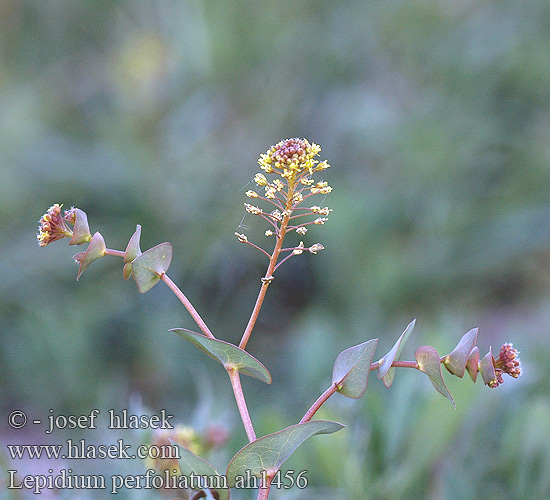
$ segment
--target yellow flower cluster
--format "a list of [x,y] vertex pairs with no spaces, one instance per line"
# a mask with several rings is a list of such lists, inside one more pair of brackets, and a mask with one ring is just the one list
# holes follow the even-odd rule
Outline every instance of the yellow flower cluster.
[[330,166],[326,161],[320,162],[314,158],[321,152],[320,146],[314,143],[310,144],[306,139],[294,138],[281,141],[272,147],[264,154],[260,155],[258,162],[263,170],[267,173],[276,173],[292,182],[295,179],[301,174],[305,172],[312,174],[317,171],[324,170]]

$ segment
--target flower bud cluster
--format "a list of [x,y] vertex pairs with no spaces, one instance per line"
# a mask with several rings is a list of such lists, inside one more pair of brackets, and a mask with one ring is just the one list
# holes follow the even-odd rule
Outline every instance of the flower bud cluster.
[[490,388],[495,388],[501,385],[504,381],[503,374],[507,374],[514,378],[519,378],[522,372],[521,365],[519,358],[519,351],[516,350],[511,343],[505,343],[500,349],[499,354],[496,359],[494,357],[492,360],[495,373],[495,377],[487,384]]
[[40,226],[37,236],[39,246],[43,247],[53,242],[64,238],[73,236],[73,231],[67,226],[66,220],[74,224],[74,209],[65,211],[64,218],[61,214],[61,205],[57,204],[53,204],[41,218],[39,222]]

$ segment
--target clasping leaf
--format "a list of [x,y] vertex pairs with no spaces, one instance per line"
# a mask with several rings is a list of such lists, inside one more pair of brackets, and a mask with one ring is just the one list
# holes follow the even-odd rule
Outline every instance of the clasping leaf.
[[426,345],[418,348],[415,353],[415,357],[418,364],[419,370],[428,375],[433,386],[438,392],[449,399],[456,409],[456,405],[448,389],[445,384],[442,376],[440,358],[438,353],[435,348]]
[[377,345],[378,339],[373,339],[358,345],[354,346],[343,351],[338,355],[333,368],[332,383],[336,385],[337,391],[346,396],[355,399],[360,398],[364,393],[367,388],[371,365]]
[[272,383],[272,376],[265,366],[259,361],[241,348],[227,342],[216,339],[213,339],[189,330],[178,328],[169,330],[181,336],[189,341],[208,355],[222,364],[226,369],[231,368],[235,368],[245,375],[248,375],[268,384]]
[[291,426],[279,431],[260,438],[250,443],[244,447],[233,457],[228,466],[226,474],[229,486],[233,487],[236,483],[238,477],[242,477],[248,474],[253,477],[261,478],[264,471],[268,474],[274,474],[299,446],[310,437],[316,434],[331,434],[341,429],[345,426],[334,421],[315,420]]
[[161,278],[164,273],[166,272],[170,265],[172,257],[172,244],[165,242],[154,247],[137,256],[132,262],[131,274],[137,285],[140,293],[144,293],[151,289]]
[[383,380],[384,385],[388,388],[392,385],[394,379],[396,368],[391,366],[393,362],[399,359],[400,355],[405,344],[413,331],[416,320],[415,318],[407,327],[396,342],[392,348],[384,357],[379,360],[378,374],[378,378]]

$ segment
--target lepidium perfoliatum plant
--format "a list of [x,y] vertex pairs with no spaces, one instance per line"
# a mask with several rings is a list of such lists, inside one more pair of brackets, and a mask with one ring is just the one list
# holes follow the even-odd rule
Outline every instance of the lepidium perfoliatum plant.
[[[166,242],[142,252],[140,248],[141,226],[137,226],[125,250],[114,250],[107,247],[102,235],[98,231],[91,235],[85,212],[75,207],[63,212],[60,205],[54,204],[41,219],[38,237],[39,245],[44,246],[59,239],[70,238],[69,245],[87,244],[87,249],[73,256],[79,267],[77,280],[94,260],[112,255],[123,260],[123,277],[134,279],[140,292],[145,293],[160,281],[170,288],[192,317],[200,332],[177,328],[171,330],[221,364],[226,371],[249,442],[233,456],[223,476],[212,465],[176,442],[180,453],[178,478],[185,478],[193,474],[202,476],[203,482],[190,492],[192,500],[204,497],[207,489],[220,500],[229,500],[231,488],[246,487],[242,478],[257,479],[258,500],[267,499],[280,467],[305,440],[316,434],[329,434],[340,430],[345,426],[337,422],[314,419],[316,412],[335,392],[350,398],[360,398],[366,391],[370,372],[375,371],[387,388],[391,387],[396,368],[412,368],[427,375],[434,388],[454,405],[454,401],[443,379],[441,365],[453,375],[462,378],[466,371],[474,383],[479,373],[485,385],[495,388],[503,384],[503,374],[516,378],[522,373],[517,351],[508,343],[503,344],[495,358],[490,349],[482,359],[476,344],[478,329],[473,329],[464,334],[453,351],[441,357],[434,347],[426,345],[416,349],[413,361],[400,361],[400,354],[415,325],[414,320],[407,326],[388,353],[374,362],[377,339],[372,339],[338,353],[333,367],[331,384],[305,412],[300,422],[262,437],[256,435],[241,384],[241,374],[253,377],[269,385],[273,379],[267,368],[246,350],[268,289],[274,281],[277,269],[290,258],[306,254],[315,254],[325,249],[321,243],[305,244],[302,240],[297,246],[284,247],[285,235],[295,231],[306,241],[309,227],[326,223],[332,209],[315,203],[316,198],[324,201],[333,188],[321,177],[329,167],[327,161],[317,160],[321,147],[304,139],[294,138],[282,141],[268,149],[258,160],[261,171],[254,176],[255,190],[246,191],[245,211],[263,220],[267,227],[263,245],[250,241],[245,233],[234,233],[239,241],[256,249],[266,256],[267,264],[265,275],[261,277],[259,293],[239,344],[234,345],[219,338],[214,334],[183,292],[167,274],[172,258],[172,245]],[[266,241],[270,250],[263,249]]]

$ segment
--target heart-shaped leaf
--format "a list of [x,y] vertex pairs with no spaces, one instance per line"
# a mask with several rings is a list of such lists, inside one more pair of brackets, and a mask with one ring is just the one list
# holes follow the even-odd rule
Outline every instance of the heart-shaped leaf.
[[444,365],[449,372],[461,378],[463,377],[468,359],[476,343],[477,339],[478,328],[474,328],[465,334],[461,339],[453,351],[444,358]]
[[218,473],[218,472],[210,463],[194,454],[189,450],[173,440],[170,440],[173,445],[177,446],[179,453],[179,458],[178,462],[180,470],[180,475],[189,477],[191,475],[204,477],[207,482],[199,489],[206,489],[207,486],[219,486],[219,488],[210,488],[217,492],[220,500],[229,500],[230,496],[229,489],[221,486],[226,486],[227,482],[226,478]]
[[188,340],[208,355],[219,362],[227,368],[236,368],[242,373],[257,379],[268,384],[272,383],[272,377],[270,373],[261,362],[242,349],[230,343],[216,339],[212,339],[201,334],[184,329],[178,328],[170,330]]
[[161,278],[164,273],[166,272],[170,265],[172,257],[172,244],[165,242],[154,247],[137,256],[132,262],[131,274],[137,285],[140,293],[144,293],[151,289]]
[[80,252],[73,256],[73,258],[79,265],[79,270],[77,276],[77,282],[81,275],[90,264],[96,260],[102,257],[106,254],[106,247],[105,242],[102,236],[98,231],[93,236],[87,249],[85,252]]
[[73,231],[73,235],[69,245],[79,245],[91,241],[92,237],[88,225],[87,216],[85,212],[77,208],[73,208],[72,210],[75,220]]
[[466,365],[466,369],[468,372],[473,382],[475,383],[477,379],[479,359],[480,358],[479,349],[476,345],[472,350],[469,357]]
[[449,399],[456,409],[456,405],[448,389],[445,384],[442,376],[440,358],[438,353],[435,348],[426,345],[418,348],[415,353],[415,357],[418,364],[419,370],[428,375],[432,384],[437,391]]
[[315,420],[294,425],[277,432],[264,436],[250,443],[240,450],[231,460],[226,471],[226,476],[230,487],[234,486],[238,477],[250,476],[260,478],[264,471],[268,474],[274,474],[299,446],[310,437],[316,434],[330,434],[341,429],[345,426],[334,421]]
[[332,383],[336,385],[337,391],[345,396],[355,399],[360,398],[364,393],[367,387],[370,368],[376,348],[378,339],[373,339],[342,351],[337,357],[333,368]]
[[383,380],[384,385],[388,388],[392,385],[396,369],[391,366],[394,361],[398,360],[405,344],[413,331],[416,320],[415,318],[407,327],[396,342],[392,348],[384,357],[379,360],[378,374],[378,378]]

